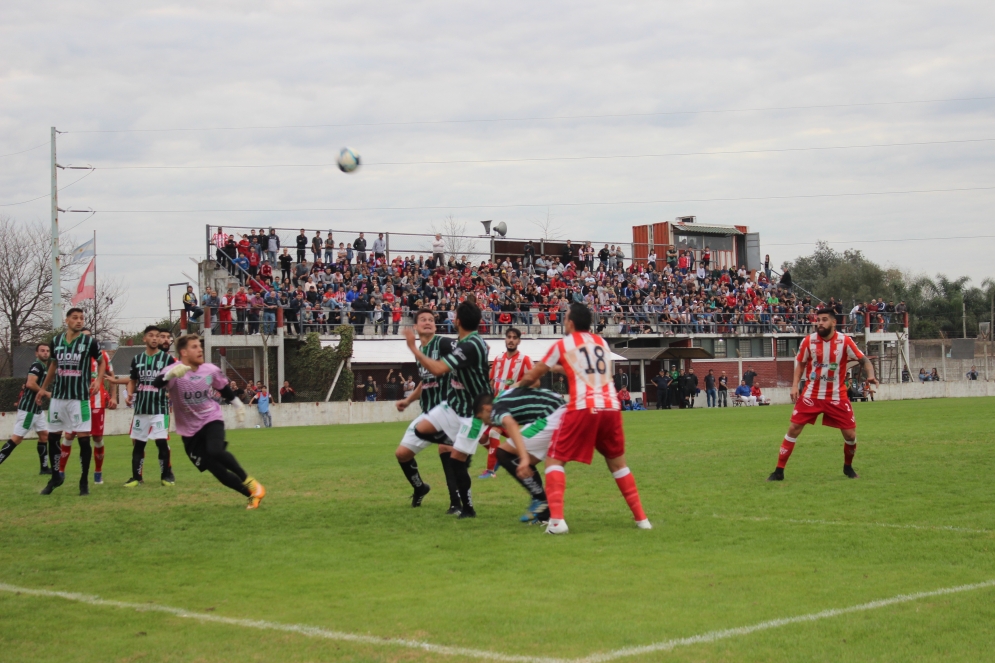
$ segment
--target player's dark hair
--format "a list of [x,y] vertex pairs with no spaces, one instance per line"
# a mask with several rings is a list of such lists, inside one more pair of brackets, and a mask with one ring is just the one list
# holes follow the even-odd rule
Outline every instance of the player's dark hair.
[[512,335],[519,339],[521,338],[521,331],[514,327],[509,327],[505,335]]
[[492,405],[494,398],[492,394],[488,392],[481,392],[475,399],[473,405],[473,413],[475,417],[478,416],[485,406]]
[[40,348],[44,346],[46,347],[49,345],[46,343],[37,343],[35,347],[35,351],[37,352]]
[[201,340],[199,335],[195,334],[189,334],[178,337],[175,342],[177,354],[188,346],[192,342],[195,340],[199,342]]
[[587,332],[591,329],[592,317],[590,309],[585,305],[578,303],[572,303],[569,309],[568,318],[573,324],[576,331],[581,332]]
[[816,310],[816,315],[820,315],[824,314],[829,315],[835,317],[835,311],[831,308],[824,305],[820,305]]
[[82,309],[78,307],[74,307],[69,309],[66,313],[66,318],[70,317],[72,315],[77,312],[85,315],[83,309]]
[[158,326],[154,325],[148,325],[143,331],[143,336],[148,333],[153,331],[157,332],[161,331]]
[[427,308],[421,308],[417,310],[413,321],[417,322],[419,318],[422,314],[427,314],[432,316],[433,320],[435,319],[436,312],[431,309]]
[[461,328],[466,331],[473,332],[478,329],[481,319],[481,311],[477,306],[467,301],[465,301],[456,308],[456,318],[459,323]]
[[168,334],[172,335],[172,333],[171,329],[163,327],[159,327],[157,328],[160,333]]

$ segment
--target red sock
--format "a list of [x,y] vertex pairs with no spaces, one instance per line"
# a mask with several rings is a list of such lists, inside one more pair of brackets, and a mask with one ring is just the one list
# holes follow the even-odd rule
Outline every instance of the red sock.
[[620,491],[625,499],[631,510],[636,521],[646,520],[646,516],[642,508],[635,480],[630,470],[626,467],[612,474],[615,479]]
[[777,465],[778,469],[784,469],[790,457],[795,446],[795,442],[796,438],[792,438],[785,436],[780,449]]
[[497,456],[496,458],[497,445],[493,445],[488,447],[487,464],[487,471],[494,472],[497,465]]
[[102,472],[102,468],[104,457],[104,447],[101,441],[99,446],[94,445],[93,452],[93,456],[95,467],[94,472]]
[[64,473],[69,458],[72,450],[72,446],[70,445],[60,444],[61,451],[59,463],[59,471]]
[[549,507],[551,519],[563,520],[564,496],[566,482],[565,475],[562,466],[552,466],[546,468],[545,472],[546,480],[546,488],[547,502]]
[[844,443],[844,451],[845,465],[851,465],[856,449],[856,440],[852,444],[848,443]]

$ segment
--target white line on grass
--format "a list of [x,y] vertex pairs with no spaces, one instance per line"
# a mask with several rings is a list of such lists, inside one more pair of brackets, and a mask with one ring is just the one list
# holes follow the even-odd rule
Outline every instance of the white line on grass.
[[800,616],[771,620],[748,626],[710,632],[686,638],[680,638],[644,646],[625,648],[577,659],[575,663],[600,663],[626,657],[673,650],[679,647],[712,642],[738,636],[750,635],[757,632],[797,623],[811,622],[853,613],[871,610],[921,599],[987,588],[995,587],[995,579],[984,582],[923,592],[902,595],[845,608],[832,609]]
[[853,522],[812,519],[795,519],[764,517],[736,516],[725,516],[713,513],[713,518],[742,521],[765,522],[779,522],[795,524],[805,524],[839,526],[850,526],[857,527],[864,526],[897,529],[924,530],[987,534],[995,532],[995,530],[966,528],[962,527],[883,523],[871,522]]
[[476,649],[439,645],[413,640],[386,638],[332,631],[313,626],[224,617],[149,603],[145,604],[108,600],[93,595],[26,588],[0,583],[0,591],[68,600],[96,606],[129,609],[144,612],[159,612],[204,623],[215,623],[264,630],[272,630],[294,633],[310,637],[372,645],[401,647],[449,656],[457,656],[513,663],[604,663],[622,658],[673,650],[682,647],[713,642],[739,636],[743,636],[792,624],[810,622],[935,597],[995,587],[995,579],[983,582],[897,596],[844,608],[831,609],[799,616],[770,620],[747,626],[709,632],[685,638],[674,639],[637,647],[624,648],[573,659],[511,655]]

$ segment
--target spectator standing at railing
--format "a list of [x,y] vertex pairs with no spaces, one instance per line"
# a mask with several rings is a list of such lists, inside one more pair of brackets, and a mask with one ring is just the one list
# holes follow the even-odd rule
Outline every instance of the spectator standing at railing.
[[379,233],[377,239],[373,240],[372,251],[376,260],[386,261],[386,242],[384,237],[384,233]]
[[711,253],[710,248],[707,244],[702,254],[700,263],[705,272],[707,272],[710,266],[711,260]]
[[367,402],[373,402],[377,400],[378,387],[372,375],[367,375],[366,382],[362,385],[364,397]]
[[535,259],[535,248],[532,240],[528,240],[523,250],[523,262],[526,267],[533,266]]
[[281,280],[287,280],[291,279],[291,272],[293,260],[289,253],[289,249],[283,248],[282,254],[277,258],[280,265],[281,273]]
[[199,318],[203,313],[203,309],[198,306],[197,298],[192,285],[187,285],[186,292],[183,296],[183,300],[184,308],[187,314],[189,322],[197,322]]
[[444,264],[445,260],[445,243],[440,233],[437,232],[432,243],[432,258],[436,266]]
[[393,374],[394,370],[390,369],[383,388],[384,392],[383,395],[385,401],[398,401],[401,397],[401,390],[402,386],[398,379],[398,377]]
[[717,407],[717,399],[716,378],[712,369],[709,369],[705,377],[706,407],[712,408]]
[[306,258],[306,252],[309,242],[304,229],[302,228],[299,235],[296,238],[296,254],[297,262],[300,263],[304,262]]
[[366,250],[367,246],[367,241],[365,238],[364,233],[360,232],[358,238],[353,243],[353,248],[355,251],[355,257],[358,265],[367,262]]
[[316,231],[315,234],[310,243],[312,256],[312,263],[320,262],[324,245],[324,241],[322,239],[320,231]]
[[754,368],[751,364],[744,373],[742,377],[743,382],[749,387],[753,386],[754,381],[758,374],[755,372]]
[[275,334],[276,318],[276,310],[279,305],[279,297],[272,291],[266,291],[263,296],[263,318],[264,322],[263,327],[263,333],[269,335]]
[[336,248],[332,231],[329,229],[324,244],[324,265],[332,265],[336,260]]
[[212,236],[211,240],[216,252],[215,254],[216,260],[222,267],[229,268],[228,261],[228,256],[226,255],[225,248],[230,235],[225,234],[221,227],[218,227],[216,232]]
[[248,270],[249,275],[253,277],[257,276],[260,262],[260,256],[254,245],[249,249],[248,260],[249,266]]
[[771,263],[769,254],[765,255],[764,265],[763,269],[767,280],[769,282],[771,278]]
[[285,380],[280,390],[280,403],[292,403],[296,401],[296,392],[291,386],[289,382]]
[[266,238],[266,246],[264,247],[266,251],[266,259],[271,265],[271,266],[276,264],[277,257],[281,246],[279,237],[273,228],[269,228],[269,233]]
[[236,275],[241,283],[245,283],[246,276],[248,273],[250,265],[248,257],[240,253],[234,261],[234,263],[237,268]]
[[967,380],[972,381],[977,381],[979,377],[979,374],[976,368],[973,364],[971,368],[966,374]]
[[218,312],[220,304],[220,299],[217,292],[213,288],[208,288],[202,300],[202,305],[205,309],[209,307],[212,312],[212,332],[217,332],[219,328],[218,321]]
[[248,296],[248,305],[249,307],[247,312],[248,334],[255,334],[259,332],[261,316],[265,305],[263,299],[259,293],[254,292]]
[[234,294],[232,288],[228,288],[226,294],[219,298],[218,310],[219,332],[222,335],[232,335],[232,312],[235,301]]
[[654,271],[656,270],[657,255],[654,250],[650,250],[650,252],[647,258],[647,268]]

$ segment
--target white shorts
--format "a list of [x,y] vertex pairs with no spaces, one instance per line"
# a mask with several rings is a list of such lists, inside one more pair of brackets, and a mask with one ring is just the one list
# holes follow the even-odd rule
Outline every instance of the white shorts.
[[45,412],[29,413],[19,409],[16,414],[16,418],[12,433],[12,435],[23,438],[33,432],[40,433],[48,430]]
[[446,403],[442,403],[424,415],[436,429],[444,432],[453,442],[453,449],[469,456],[474,455],[480,439],[487,427],[481,420],[471,417],[467,418],[458,416],[454,410]]
[[83,401],[60,399],[52,399],[48,411],[48,432],[84,433],[89,434],[91,430],[91,412],[89,399]]
[[416,454],[433,444],[433,443],[418,437],[415,431],[416,426],[422,421],[428,420],[427,415],[423,413],[413,420],[406,430],[404,435],[401,440],[400,445],[412,451]]
[[155,440],[164,440],[168,439],[169,427],[169,415],[165,414],[156,414],[144,415],[134,414],[130,435],[131,439],[140,441]]
[[[547,418],[538,420],[520,429],[528,453],[541,461],[546,457],[553,435],[560,425],[563,415],[567,411],[564,405],[555,411]],[[514,447],[513,441],[508,437],[507,444]]]

